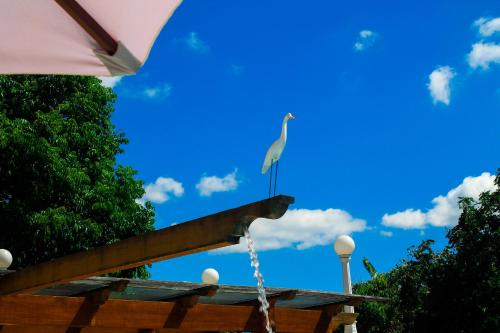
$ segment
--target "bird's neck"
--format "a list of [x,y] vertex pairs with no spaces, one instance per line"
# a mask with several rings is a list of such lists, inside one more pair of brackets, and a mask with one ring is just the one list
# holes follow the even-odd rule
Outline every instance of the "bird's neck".
[[284,119],[282,125],[282,129],[280,137],[281,140],[286,141],[287,139],[287,119]]

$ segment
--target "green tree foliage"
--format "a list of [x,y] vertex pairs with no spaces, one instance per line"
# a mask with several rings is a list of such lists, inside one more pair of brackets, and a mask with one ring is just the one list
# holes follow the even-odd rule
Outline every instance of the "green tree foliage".
[[[10,249],[14,258],[13,269],[34,264],[71,253],[115,242],[153,229],[154,215],[153,208],[149,203],[144,207],[135,202],[143,193],[142,183],[134,178],[136,171],[129,167],[116,165],[116,155],[122,152],[121,145],[128,143],[123,133],[116,131],[110,120],[115,96],[111,89],[102,86],[99,79],[92,77],[64,76],[0,76],[0,222],[2,230],[0,234],[0,247]],[[147,278],[148,274],[144,266],[136,269],[122,272],[120,276]]]
[[462,213],[456,226],[447,232],[448,244],[441,252],[432,251],[432,240],[425,241],[417,247],[410,249],[408,259],[404,260],[390,272],[378,275],[368,282],[356,284],[353,289],[355,293],[389,297],[392,301],[386,304],[369,303],[359,306],[358,329],[364,332],[500,332],[500,189],[500,174],[496,176],[497,191],[483,193],[477,202],[469,198],[463,198],[460,203]]

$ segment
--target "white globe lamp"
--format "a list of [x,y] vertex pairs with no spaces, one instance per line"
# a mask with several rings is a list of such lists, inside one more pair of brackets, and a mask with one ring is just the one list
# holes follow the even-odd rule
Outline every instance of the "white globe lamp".
[[219,280],[219,274],[216,269],[210,268],[208,268],[204,270],[201,277],[202,279],[202,283],[205,284],[217,284]]
[[0,249],[0,270],[6,270],[12,263],[13,258],[12,257],[11,253],[8,250],[4,249]]
[[[335,240],[334,245],[334,249],[336,253],[340,258],[342,265],[342,272],[344,293],[348,294],[352,294],[352,287],[350,273],[350,258],[355,249],[355,242],[350,236],[346,235],[341,235]],[[350,325],[345,325],[344,329],[344,333],[357,333],[356,323]],[[351,306],[345,306],[343,311],[350,313],[354,313],[354,308]]]
[[355,249],[355,245],[354,241],[350,236],[346,235],[341,235],[335,240],[334,245],[334,249],[338,256],[349,256],[353,253]]

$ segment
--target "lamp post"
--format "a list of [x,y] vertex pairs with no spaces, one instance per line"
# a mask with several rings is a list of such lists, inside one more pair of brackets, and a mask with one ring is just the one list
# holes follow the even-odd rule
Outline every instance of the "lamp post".
[[[355,244],[353,240],[350,236],[346,235],[341,235],[335,240],[334,245],[334,249],[337,255],[339,255],[342,264],[342,268],[343,282],[344,293],[348,294],[352,294],[352,289],[350,273],[350,265],[349,267],[350,258],[355,248]],[[355,322],[351,325],[345,325],[344,333],[357,333],[356,324]],[[354,313],[354,306],[344,306],[344,311],[350,313]]]

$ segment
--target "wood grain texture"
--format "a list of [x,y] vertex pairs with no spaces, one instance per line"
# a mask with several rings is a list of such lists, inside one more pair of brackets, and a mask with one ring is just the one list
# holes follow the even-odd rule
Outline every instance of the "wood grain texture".
[[281,195],[275,197],[217,213],[173,226],[130,238],[105,246],[55,259],[51,261],[32,266],[7,275],[0,279],[0,295],[31,292],[43,288],[71,281],[131,268],[159,261],[199,252],[236,244],[243,235],[243,231],[257,218],[277,219],[285,213],[289,205],[294,202],[294,197]]
[[[245,306],[196,304],[191,308],[182,310],[178,303],[165,302],[109,300],[98,308],[89,322],[83,315],[79,321],[77,314],[84,308],[85,298],[23,295],[0,296],[0,325],[7,329],[12,325],[27,327],[87,327],[100,328],[104,331],[118,328],[127,333],[131,329],[139,330],[144,329],[156,330],[173,329],[192,332],[201,331],[258,331],[262,329],[262,318],[256,306]],[[324,312],[320,310],[305,310],[274,307],[272,318],[277,332],[318,332],[317,328],[325,321]],[[348,314],[340,313],[332,317],[333,322],[328,328],[344,323],[351,323],[356,319],[355,314]]]

